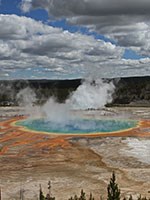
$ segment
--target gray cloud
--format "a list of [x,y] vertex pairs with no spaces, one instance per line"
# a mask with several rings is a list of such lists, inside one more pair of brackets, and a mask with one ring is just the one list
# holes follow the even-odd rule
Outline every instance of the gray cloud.
[[23,0],[22,3],[22,8],[25,12],[26,11],[32,8],[37,8],[41,7],[46,9],[49,11],[50,15],[59,16],[66,16],[81,15],[95,16],[114,15],[129,15],[127,14],[134,15],[149,15],[150,5],[150,1],[148,0],[128,0],[124,1],[116,0],[71,0],[42,0]]
[[48,11],[49,15],[54,17],[59,18],[65,17],[68,21],[70,23],[77,25],[82,25],[88,27],[88,28],[106,36],[116,41],[119,45],[133,49],[142,55],[150,56],[150,46],[148,45],[150,42],[150,35],[149,37],[150,27],[149,19],[150,15],[150,0],[125,0],[127,1],[114,0],[68,0],[22,0],[22,10],[27,11],[31,9],[42,8],[46,9]]

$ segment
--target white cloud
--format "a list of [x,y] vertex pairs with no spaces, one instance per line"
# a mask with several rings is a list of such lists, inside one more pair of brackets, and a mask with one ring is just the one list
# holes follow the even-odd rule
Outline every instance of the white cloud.
[[141,16],[121,15],[116,15],[112,16],[77,16],[68,18],[68,22],[72,24],[77,24],[81,25],[86,26],[90,29],[104,35],[109,38],[114,40],[118,44],[121,46],[133,49],[142,55],[149,56],[150,56],[150,45],[149,47],[150,41],[150,24],[148,21],[146,16]]
[[[0,74],[1,74],[0,78],[47,78],[75,78],[87,76],[92,73],[98,77],[111,77],[143,75],[150,75],[149,65],[150,59],[130,60],[121,59],[125,48],[114,45],[109,42],[105,42],[101,40],[97,40],[90,36],[83,35],[79,33],[71,33],[58,28],[55,28],[50,26],[26,17],[21,17],[14,15],[0,15],[0,26],[5,28],[0,30]],[[138,46],[134,46],[131,48],[135,48],[139,51],[149,51]],[[149,44],[145,44],[144,48],[149,48]]]
[[121,59],[124,49],[116,46],[108,42],[107,43],[101,40],[95,40],[92,36],[88,36],[77,33],[71,33],[67,31],[63,31],[62,29],[52,27],[41,23],[30,18],[25,17],[21,17],[14,15],[0,15],[0,26],[5,28],[0,30],[0,59],[1,57],[0,67],[1,71],[9,73],[10,76],[16,73],[19,77],[19,73],[24,73],[19,70],[25,70],[24,77],[26,73],[26,75],[30,75],[27,69],[33,69],[37,68],[37,71],[31,71],[34,73],[41,74],[52,77],[52,75],[63,76],[67,77],[71,76],[73,77],[75,76],[82,77],[91,67],[94,68],[98,66],[103,62],[107,60],[111,60]]
[[[150,30],[150,25],[149,20],[150,14],[149,10],[150,10],[150,0],[125,0],[127,1],[109,0],[64,0],[22,0],[22,9],[25,11],[29,11],[30,9],[43,8],[47,10],[50,16],[54,16],[56,18],[61,18],[63,17],[67,19],[69,23],[78,25],[82,25],[88,27],[92,30],[99,32],[97,33],[103,34],[113,39],[120,45],[126,47],[131,48],[143,55],[150,56],[150,38],[149,34]],[[24,9],[23,7],[28,7],[28,9]]]
[[23,12],[28,12],[32,7],[32,0],[26,0],[21,4],[21,8]]

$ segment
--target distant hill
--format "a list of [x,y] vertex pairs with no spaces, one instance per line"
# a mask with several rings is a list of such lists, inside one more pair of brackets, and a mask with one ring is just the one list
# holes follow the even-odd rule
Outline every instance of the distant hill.
[[[36,93],[37,99],[37,104],[43,104],[50,96],[54,96],[57,100],[59,102],[64,102],[71,92],[75,91],[80,84],[81,84],[83,80],[79,79],[74,79],[76,80],[0,80],[0,104],[1,106],[12,105],[17,105],[17,102],[16,97],[18,92],[23,89],[27,88],[27,87],[32,89]],[[116,105],[145,106],[150,106],[150,76],[146,76],[148,77],[133,77],[110,79],[103,79],[106,81],[113,81],[115,86],[115,91],[113,95],[113,100],[111,104],[111,106]]]

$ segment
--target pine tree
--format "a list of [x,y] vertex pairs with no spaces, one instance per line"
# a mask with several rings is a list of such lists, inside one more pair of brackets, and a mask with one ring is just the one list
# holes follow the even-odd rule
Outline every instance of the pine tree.
[[76,196],[78,195],[75,195],[73,200],[78,200],[80,199]]
[[133,200],[132,195],[130,195],[129,200]]
[[40,184],[40,189],[39,200],[45,200],[45,199],[42,189],[41,185]]
[[73,197],[71,197],[67,200],[73,200]]
[[51,192],[51,181],[49,181],[48,184],[48,194],[46,196],[45,200],[55,200],[55,197],[52,197]]
[[89,200],[94,200],[94,196],[93,198],[92,193],[90,193],[90,195]]
[[108,194],[107,200],[120,200],[120,189],[118,188],[118,184],[116,183],[116,179],[114,171],[110,180],[110,183],[109,183],[107,188]]
[[[85,193],[82,188],[81,193],[79,198],[76,194],[75,196],[68,199],[69,200],[86,200]],[[93,199],[88,199],[91,200],[95,200]]]
[[79,200],[79,199],[76,194],[75,196],[68,199],[69,200]]
[[138,200],[141,200],[142,199],[141,194],[138,198]]
[[82,188],[81,192],[81,196],[80,194],[79,200],[86,200],[85,193]]

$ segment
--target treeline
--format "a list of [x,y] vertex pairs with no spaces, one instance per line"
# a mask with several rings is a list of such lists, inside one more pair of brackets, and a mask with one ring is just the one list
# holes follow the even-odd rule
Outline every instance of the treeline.
[[53,96],[59,102],[63,102],[67,99],[71,92],[73,92],[81,83],[81,79],[77,79],[75,80],[0,80],[0,106],[15,106],[19,105],[17,98],[17,94],[22,90],[26,88],[29,88],[35,93],[36,97],[36,104],[42,104],[46,102],[48,98],[52,97]]
[[150,76],[146,76],[148,77],[134,77],[122,78],[118,80],[119,81],[115,83],[116,89],[115,87],[115,91],[113,95],[113,100],[112,105],[123,104],[130,104],[131,106],[137,105],[135,106],[141,105],[146,106],[150,106]]
[[[121,190],[119,188],[118,184],[116,182],[116,177],[114,171],[112,174],[112,178],[111,176],[110,181],[107,187],[107,200],[133,200],[133,198],[131,194],[129,197],[122,197],[121,199]],[[83,190],[82,188],[80,195],[79,196],[77,195],[72,196],[67,200],[103,200],[105,199],[101,196],[100,195],[99,199],[95,198],[91,192],[88,196]],[[52,197],[50,189],[51,188],[50,181],[48,184],[48,189],[49,191],[45,197],[44,194],[43,194],[41,186],[40,187],[39,200],[56,200],[55,197]],[[142,197],[140,194],[140,196],[135,199],[137,200],[150,200],[150,198]]]
[[[110,182],[107,187],[107,192],[108,192],[107,196],[107,200],[120,200],[120,190],[117,183],[116,184],[116,179],[114,171],[110,180]],[[91,192],[89,196],[87,195],[86,194],[83,190],[82,188],[80,195],[79,196],[75,195],[70,197],[68,200],[96,200],[93,195]],[[50,187],[51,189],[50,181],[48,184],[48,189],[49,191],[47,195],[45,197],[44,195],[42,191],[41,185],[40,187],[39,200],[55,200],[55,197],[52,197],[51,194]],[[101,197],[100,197],[100,200],[104,199]]]
[[[68,98],[71,93],[77,89],[77,87],[85,80],[77,79],[75,80],[0,80],[0,106],[9,106],[18,105],[17,99],[17,95],[21,90],[26,88],[30,88],[35,92],[37,99],[36,103],[38,104],[42,104],[46,102],[46,100],[53,95],[58,102],[63,102]],[[115,86],[115,90],[113,96],[113,100],[111,104],[110,103],[111,106],[116,105],[129,105],[133,106],[137,105],[150,106],[150,76],[146,76],[148,77],[130,77],[126,78],[106,79],[102,79],[105,81],[110,82],[108,81],[113,81]]]
[[[112,178],[111,176],[110,181],[107,187],[107,200],[150,200],[150,198],[144,197],[143,197],[140,195],[136,198],[131,195],[127,197],[122,197],[120,188],[116,182],[116,177],[114,171],[112,174]],[[82,188],[80,195],[75,195],[70,197],[68,200],[104,200],[106,199],[101,196],[99,198],[95,198],[93,194],[92,193],[86,194]],[[48,191],[47,194],[44,194],[42,188],[41,184],[40,186],[39,195],[39,200],[56,200],[56,198],[52,195],[51,190],[51,183],[49,180],[47,190]],[[20,192],[20,200],[25,200],[26,198],[26,196],[24,194],[24,190],[23,188]],[[1,192],[0,193],[0,200],[3,200]]]

